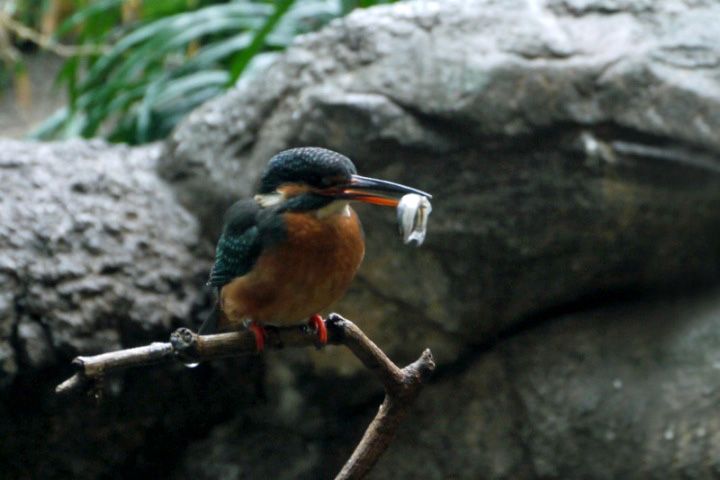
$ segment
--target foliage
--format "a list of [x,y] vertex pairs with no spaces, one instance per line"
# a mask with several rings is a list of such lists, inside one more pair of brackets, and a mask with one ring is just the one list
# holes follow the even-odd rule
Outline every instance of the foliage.
[[36,133],[38,138],[88,137],[102,134],[114,141],[141,143],[163,138],[184,115],[201,103],[230,87],[242,76],[251,75],[289,45],[296,35],[314,30],[358,7],[365,7],[395,0],[238,0],[221,3],[209,0],[174,0],[152,1],[128,0],[75,0],[76,9],[55,32],[56,39],[71,37],[82,46],[102,46],[103,54],[75,55],[67,58],[57,81],[67,89],[70,104],[46,121]]

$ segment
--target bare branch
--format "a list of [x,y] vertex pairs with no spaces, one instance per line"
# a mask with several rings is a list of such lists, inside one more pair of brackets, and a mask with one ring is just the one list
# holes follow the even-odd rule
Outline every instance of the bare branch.
[[6,30],[12,32],[18,37],[34,43],[40,47],[62,57],[98,55],[109,51],[109,47],[102,45],[67,45],[59,43],[54,40],[52,36],[41,33],[15,20],[8,14],[0,12],[0,31]]
[[[171,362],[178,359],[187,363],[204,361],[231,356],[247,355],[256,353],[255,337],[250,331],[244,331],[202,336],[197,334],[186,328],[180,328],[171,334],[170,343],[156,342],[145,346],[105,353],[93,356],[79,356],[72,361],[79,371],[72,377],[56,387],[56,393],[69,393],[82,387],[87,387],[90,382],[100,380],[107,374],[133,367]],[[266,347],[273,348],[309,346],[315,345],[316,339],[314,334],[305,326],[284,328],[267,328]],[[330,337],[329,341],[336,340]]]
[[[335,480],[361,479],[365,477],[391,442],[401,421],[435,367],[430,350],[425,350],[419,359],[401,370],[353,322],[332,313],[325,321],[328,332],[328,343],[347,346],[367,368],[374,372],[384,385],[386,394],[378,413],[368,427],[352,455]],[[78,369],[77,373],[56,387],[56,393],[67,393],[86,388],[91,384],[102,379],[106,374],[137,366],[164,363],[177,359],[187,363],[205,361],[218,358],[256,353],[255,336],[248,331],[201,336],[185,328],[174,331],[168,343],[155,343],[145,346],[96,355],[78,357],[72,362]],[[315,333],[305,326],[267,329],[266,348],[276,348],[318,346]]]
[[337,476],[336,480],[362,479],[367,475],[390,444],[393,439],[402,420],[427,380],[435,369],[435,364],[430,350],[426,349],[418,360],[412,364],[402,369],[402,379],[391,392],[386,389],[386,396],[375,417],[366,430],[362,438],[350,458]]

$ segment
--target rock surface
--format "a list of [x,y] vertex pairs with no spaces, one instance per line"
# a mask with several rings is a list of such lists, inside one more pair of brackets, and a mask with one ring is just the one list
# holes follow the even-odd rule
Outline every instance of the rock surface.
[[164,145],[133,149],[96,142],[0,143],[0,466],[12,478],[331,478],[351,451],[382,398],[377,382],[344,350],[272,352],[258,359],[218,362],[189,371],[181,367],[137,370],[106,380],[105,400],[97,404],[52,396],[52,388],[69,373],[71,356],[163,340],[174,327],[195,322],[207,300],[201,290],[224,206],[249,192],[268,158],[281,148],[317,144],[349,154],[362,173],[412,184],[436,195],[427,242],[421,249],[402,248],[391,210],[361,208],[368,244],[366,261],[349,294],[337,309],[356,322],[399,363],[409,363],[428,345],[440,361],[436,381],[421,394],[416,409],[373,474],[374,478],[713,478],[720,467],[720,428],[712,412],[720,391],[717,289],[691,296],[720,278],[720,51],[717,2],[572,0],[524,1],[414,1],[359,12],[303,38],[263,74],[193,112]]
[[488,478],[526,479],[539,478],[592,478],[597,479],[642,478],[662,479],[689,478],[715,478],[720,467],[720,425],[715,410],[720,397],[720,355],[720,291],[714,290],[693,297],[624,303],[566,315],[515,336],[487,353],[469,359],[459,372],[446,376],[421,396],[409,422],[403,425],[392,449],[383,458],[371,478],[454,478],[461,479]]
[[0,202],[0,273],[3,283],[0,323],[3,335],[0,350],[13,352],[3,361],[0,381],[7,385],[19,368],[39,369],[52,363],[57,354],[100,352],[119,348],[135,338],[147,338],[149,333],[165,332],[175,324],[188,318],[197,294],[198,263],[196,259],[199,237],[197,223],[189,213],[177,205],[171,190],[159,180],[154,170],[159,150],[157,146],[139,149],[109,146],[101,142],[46,144],[5,141],[0,145],[0,183],[4,186]]
[[0,140],[0,404],[0,462],[3,478],[89,478],[155,470],[186,432],[207,429],[222,410],[231,408],[233,392],[248,390],[240,380],[235,387],[217,394],[217,376],[175,375],[177,382],[161,371],[139,372],[107,380],[107,401],[102,404],[54,396],[54,383],[71,372],[70,361],[77,354],[92,354],[166,339],[170,330],[191,320],[208,264],[200,254],[198,222],[178,204],[172,191],[155,173],[159,146],[132,149],[93,141],[43,144]]
[[353,157],[361,173],[409,183],[436,195],[427,244],[420,250],[402,248],[393,224],[394,214],[377,208],[361,209],[370,245],[357,287],[339,309],[361,320],[372,336],[399,359],[411,360],[421,344],[430,346],[442,362],[451,362],[471,343],[482,343],[531,315],[601,293],[668,288],[715,281],[720,273],[720,246],[714,240],[720,235],[720,141],[715,133],[720,127],[720,31],[713,20],[720,16],[717,3],[653,2],[502,2],[464,1],[411,2],[354,13],[316,34],[306,36],[264,74],[198,109],[171,135],[160,173],[177,187],[184,204],[212,226],[206,208],[251,192],[253,181],[272,153],[298,145],[322,145]]
[[[434,193],[434,210],[426,245],[419,251],[400,247],[390,212],[362,208],[369,250],[359,278],[339,309],[355,320],[397,361],[412,361],[422,346],[430,346],[446,370],[435,391],[424,393],[416,416],[374,474],[375,478],[613,478],[643,475],[708,477],[712,471],[713,440],[677,445],[664,439],[661,419],[688,422],[698,389],[686,398],[680,373],[658,388],[642,375],[683,368],[678,356],[664,352],[678,341],[697,347],[695,382],[717,382],[707,358],[717,343],[671,336],[662,343],[648,324],[688,323],[690,330],[709,328],[686,312],[670,319],[660,306],[630,307],[611,325],[619,342],[617,359],[603,329],[603,310],[552,323],[560,314],[644,296],[676,295],[717,282],[720,271],[720,142],[714,132],[720,128],[720,32],[712,19],[720,17],[716,2],[613,2],[591,1],[511,2],[475,1],[413,2],[359,12],[301,40],[264,74],[194,112],[170,137],[159,172],[179,190],[182,203],[203,218],[235,196],[250,194],[255,179],[272,153],[297,145],[320,145],[349,154],[363,174],[398,180]],[[357,363],[330,351],[312,360],[328,381],[352,378]],[[338,444],[345,457],[354,437],[330,428],[307,436],[314,447],[324,437],[323,453]],[[228,458],[245,443],[217,432],[208,441],[218,458]],[[326,388],[350,405],[372,397],[372,389]],[[351,431],[359,431],[369,416],[340,420]],[[318,465],[323,478],[331,476],[333,456]],[[717,427],[705,427],[705,437],[717,436]],[[559,377],[548,377],[545,368],[555,368]],[[305,392],[301,408],[313,406]],[[605,364],[617,365],[618,371],[609,374]],[[218,230],[209,218],[207,232]]]

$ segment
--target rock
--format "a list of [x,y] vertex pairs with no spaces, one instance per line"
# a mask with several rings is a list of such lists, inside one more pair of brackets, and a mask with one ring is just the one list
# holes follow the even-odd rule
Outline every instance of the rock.
[[340,347],[319,352],[287,351],[209,365],[135,370],[106,379],[100,403],[55,397],[51,388],[68,375],[72,356],[163,340],[174,327],[194,322],[207,302],[201,291],[211,254],[205,243],[216,239],[224,206],[248,193],[267,160],[282,148],[315,143],[350,155],[362,173],[412,184],[436,195],[427,242],[421,249],[404,248],[396,231],[394,211],[362,207],[369,248],[364,267],[338,310],[354,320],[399,364],[409,363],[428,345],[440,364],[436,380],[424,390],[393,445],[372,475],[376,478],[712,478],[717,472],[719,430],[712,412],[717,402],[717,291],[692,299],[680,295],[719,281],[720,240],[720,117],[718,5],[712,2],[580,0],[402,2],[356,13],[298,41],[268,70],[192,113],[163,146],[131,148],[96,142],[0,142],[0,430],[0,463],[6,476],[24,478],[172,477],[176,478],[331,477],[348,456],[383,397],[377,381]]
[[248,425],[241,422],[232,422],[217,428],[211,437],[192,448],[202,454],[186,457],[177,479],[219,479],[236,480],[252,478],[272,478],[280,480],[312,479],[317,478],[313,473],[321,456],[319,442],[306,438],[301,434],[291,429],[284,429],[265,424],[255,425]]
[[396,439],[371,476],[377,479],[447,478],[468,479],[580,478],[593,479],[640,478],[674,479],[687,478],[714,478],[720,466],[720,423],[715,412],[720,396],[720,364],[716,353],[720,347],[720,293],[717,289],[690,297],[638,301],[567,315],[516,335],[491,350],[469,358],[457,373],[446,375],[423,392]]
[[245,367],[248,383],[236,379],[231,388],[218,393],[221,375],[203,368],[191,372],[181,367],[129,372],[106,379],[102,403],[54,395],[54,387],[72,372],[70,360],[77,354],[93,354],[167,339],[171,330],[195,319],[200,289],[207,273],[208,263],[203,257],[196,220],[175,201],[173,191],[154,173],[159,151],[158,145],[134,149],[97,142],[36,143],[0,140],[0,339],[0,439],[0,462],[5,478],[96,478],[104,476],[123,476],[123,472],[158,472],[185,436],[209,430],[228,410],[256,396],[257,368]]
[[13,281],[9,275],[4,274],[0,274],[0,285],[10,290],[0,292],[0,319],[5,319],[0,324],[0,388],[4,387],[12,381],[17,372],[17,362],[16,353],[11,344],[10,340],[15,333],[15,327],[17,323],[12,291]]
[[45,366],[56,352],[68,355],[95,353],[125,346],[150,332],[166,333],[173,325],[188,321],[206,266],[196,260],[199,243],[197,224],[190,214],[177,205],[172,192],[153,172],[159,151],[158,146],[136,149],[109,146],[101,142],[40,144],[6,141],[0,145],[0,182],[4,186],[0,206],[0,273],[5,279],[0,308],[8,314],[0,316],[0,329],[5,348],[15,339],[16,359],[34,369]]
[[518,433],[532,460],[533,470],[538,477],[611,479],[616,478],[714,478],[720,467],[720,424],[715,413],[720,396],[720,376],[717,352],[720,346],[720,292],[716,289],[690,298],[680,299],[671,297],[653,302],[601,308],[591,312],[571,315],[508,342],[502,353],[524,412],[525,427]]
[[452,362],[471,344],[480,344],[514,328],[527,317],[602,294],[681,287],[718,281],[720,260],[720,160],[720,117],[719,62],[720,31],[712,20],[720,15],[720,6],[711,2],[617,2],[595,1],[505,2],[456,0],[441,2],[410,2],[358,12],[300,40],[264,73],[195,111],[170,137],[160,167],[161,174],[175,186],[184,205],[199,215],[211,238],[217,233],[220,205],[251,193],[253,181],[269,158],[279,150],[300,145],[322,145],[353,157],[361,173],[409,183],[436,195],[426,244],[419,251],[403,247],[395,230],[393,213],[376,208],[362,208],[368,243],[366,262],[350,295],[336,308],[357,320],[394,358],[409,362],[425,345],[432,348],[441,363]]
[[509,377],[502,356],[492,353],[474,357],[459,371],[448,377],[440,378],[421,393],[405,424],[401,426],[398,436],[372,473],[371,478],[395,478],[520,479],[531,478],[532,461],[519,439],[519,433],[523,427],[523,411],[514,389],[513,379]]

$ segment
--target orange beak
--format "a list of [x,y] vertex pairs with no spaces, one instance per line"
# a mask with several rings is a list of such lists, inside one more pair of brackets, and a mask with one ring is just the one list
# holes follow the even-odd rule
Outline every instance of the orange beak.
[[333,196],[382,206],[397,207],[399,201],[399,197],[411,193],[424,196],[428,198],[433,198],[430,194],[420,190],[400,184],[383,180],[356,175],[352,175],[351,180],[348,184],[342,186],[333,188]]

